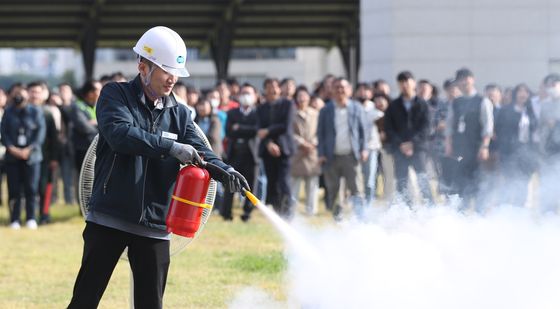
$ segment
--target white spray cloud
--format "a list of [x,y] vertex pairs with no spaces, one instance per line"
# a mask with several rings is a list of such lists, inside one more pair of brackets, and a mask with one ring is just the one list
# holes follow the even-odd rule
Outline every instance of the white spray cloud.
[[[288,262],[287,281],[288,302],[284,305],[265,297],[246,293],[238,296],[234,304],[245,298],[241,306],[229,308],[277,308],[269,306],[281,306],[285,308],[328,308],[437,309],[487,309],[506,308],[511,309],[560,308],[560,216],[539,217],[529,209],[500,207],[483,216],[460,214],[450,207],[423,208],[414,211],[397,207],[378,215],[370,223],[348,221],[336,226],[313,228],[300,221],[292,225],[301,237],[291,246],[294,233],[288,233],[286,257]],[[308,250],[301,250],[301,245],[306,242],[310,244]]]
[[276,301],[263,290],[252,287],[247,287],[237,294],[236,297],[228,307],[231,309],[280,309],[287,307],[283,304]]
[[375,222],[367,224],[355,222],[347,222],[340,226],[324,229],[320,231],[302,227],[297,228],[309,239],[322,259],[319,263],[300,254],[298,250],[288,250],[290,296],[293,302],[302,304],[306,308],[406,308],[425,309],[451,308],[458,309],[511,308],[560,308],[560,248],[557,244],[560,237],[560,217],[535,218],[528,209],[501,208],[483,217],[475,215],[465,216],[449,208],[438,207],[430,209],[422,209],[412,212],[404,208],[394,208],[376,218]]

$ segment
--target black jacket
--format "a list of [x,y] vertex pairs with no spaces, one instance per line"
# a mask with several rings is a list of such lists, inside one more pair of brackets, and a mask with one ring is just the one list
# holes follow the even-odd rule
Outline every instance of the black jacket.
[[[45,118],[42,109],[31,104],[27,103],[26,107],[18,108],[12,105],[5,110],[1,123],[1,132],[2,142],[6,147],[15,146],[21,148],[31,146],[32,150],[30,156],[27,161],[28,164],[34,164],[43,161],[42,146],[45,140],[46,129]],[[7,163],[19,161],[7,151],[5,157]],[[25,138],[21,140],[18,137],[20,134],[20,129]],[[24,144],[18,144],[18,141],[26,143]]]
[[53,116],[50,110],[44,106],[42,108],[44,113],[46,129],[46,133],[44,142],[42,146],[43,158],[43,162],[48,164],[51,161],[58,161],[60,157],[61,148],[62,146],[60,140],[59,133],[56,126]]
[[482,111],[482,105],[484,98],[478,94],[473,96],[462,96],[455,99],[451,106],[453,112],[452,133],[452,145],[454,156],[461,156],[468,159],[470,161],[475,160],[478,154],[482,140],[482,125],[480,120],[480,116]]
[[70,116],[72,120],[72,143],[75,149],[81,151],[86,151],[93,140],[98,133],[98,127],[90,122],[92,118],[86,109],[90,108],[85,102],[81,101],[76,101],[71,104],[70,109]]
[[407,113],[402,95],[390,104],[385,113],[385,118],[384,122],[386,135],[393,151],[399,151],[400,143],[412,141],[415,151],[420,150],[427,151],[430,129],[430,114],[428,105],[425,101],[417,97],[413,98],[410,110]]
[[295,146],[293,138],[294,103],[292,101],[284,99],[278,99],[278,100],[260,105],[257,110],[257,114],[259,119],[259,128],[267,128],[269,131],[267,137],[262,140],[259,149],[259,155],[262,156],[267,152],[266,145],[271,141],[277,144],[280,148],[283,156],[291,156],[295,151]]
[[[251,159],[255,162],[257,162],[256,140],[256,136],[259,124],[256,108],[253,107],[251,111],[246,115],[238,108],[228,111],[227,116],[226,137],[228,138],[227,157],[232,161],[237,154],[235,149],[239,150],[242,147],[247,147],[247,151],[252,155],[246,159]],[[232,129],[236,123],[238,126],[237,130]],[[245,154],[246,150],[241,152]]]
[[[498,149],[501,159],[507,159],[517,151],[522,148],[522,144],[519,140],[519,124],[521,119],[522,113],[516,110],[514,104],[510,104],[500,109],[495,122],[495,126],[496,138],[498,142]],[[533,137],[538,127],[537,119],[530,103],[531,102],[527,102],[527,114],[529,118],[530,125],[529,126],[529,140],[527,144],[536,151],[537,147]]]
[[178,160],[168,155],[174,140],[163,136],[163,132],[172,133],[165,136],[176,135],[176,142],[189,144],[196,148],[204,159],[225,169],[230,168],[218,159],[197,135],[189,111],[185,106],[178,104],[173,96],[164,97],[164,108],[153,113],[141,100],[144,95],[139,75],[133,81],[121,83],[109,83],[103,88],[97,104],[96,114],[99,128],[99,136],[93,188],[89,206],[91,210],[113,216],[126,221],[164,230],[166,217],[175,180],[180,166]]

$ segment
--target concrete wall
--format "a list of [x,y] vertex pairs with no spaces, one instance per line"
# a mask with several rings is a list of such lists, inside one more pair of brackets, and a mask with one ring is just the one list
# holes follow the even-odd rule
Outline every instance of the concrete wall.
[[475,73],[479,90],[487,82],[496,82],[505,86],[511,86],[521,82],[526,82],[535,90],[544,76],[552,71],[560,71],[560,1],[555,0],[361,0],[361,21],[362,57],[360,75],[361,79],[369,81],[379,78],[387,79],[393,86],[396,74],[403,69],[411,70],[417,78],[427,78],[440,85],[444,79],[452,76],[458,67],[467,66]]

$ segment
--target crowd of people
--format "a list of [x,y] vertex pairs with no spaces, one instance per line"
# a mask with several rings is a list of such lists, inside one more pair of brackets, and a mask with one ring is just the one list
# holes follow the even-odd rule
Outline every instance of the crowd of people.
[[[0,88],[1,139],[0,156],[1,175],[5,173],[8,190],[8,206],[10,217],[10,227],[18,230],[21,226],[21,204],[25,202],[25,224],[27,228],[36,229],[38,224],[45,224],[50,222],[49,208],[59,199],[68,205],[76,205],[78,174],[90,143],[98,133],[95,110],[95,105],[104,84],[110,81],[122,81],[127,80],[118,72],[99,81],[95,80],[86,81],[76,92],[69,83],[62,83],[51,89],[45,81],[34,81],[27,84],[15,83],[5,90]],[[62,197],[58,196],[59,178],[62,185]]]
[[[389,206],[393,203],[433,205],[454,194],[462,198],[461,210],[474,209],[483,213],[490,205],[504,203],[523,207],[527,203],[529,183],[533,175],[538,175],[540,191],[539,208],[544,212],[556,212],[557,200],[554,184],[559,166],[556,159],[560,153],[560,75],[547,75],[535,93],[524,82],[506,89],[494,84],[486,85],[481,93],[476,91],[474,74],[464,67],[443,83],[441,94],[438,86],[426,79],[418,80],[407,70],[396,75],[398,93],[394,98],[388,82],[381,80],[353,85],[346,79],[328,75],[309,88],[291,79],[266,78],[262,86],[262,93],[253,85],[232,79],[218,81],[214,87],[203,91],[180,81],[172,89],[176,100],[189,108],[192,117],[207,137],[214,152],[244,176],[257,196],[285,218],[292,218],[301,196],[305,214],[312,216],[318,213],[319,188],[324,188],[324,205],[337,221],[343,217],[344,205],[350,205],[355,215],[359,217],[378,200],[383,199]],[[7,177],[11,228],[20,228],[21,204],[25,201],[26,227],[37,228],[37,223],[49,223],[49,205],[58,198],[57,184],[61,178],[63,199],[66,204],[75,204],[78,173],[89,145],[97,133],[95,105],[104,83],[127,81],[121,73],[86,82],[75,92],[69,84],[61,84],[51,89],[45,82],[17,83],[5,90],[0,89],[2,157],[2,171]],[[215,206],[224,220],[233,220],[233,194],[220,189]],[[245,200],[240,219],[245,222],[250,219],[252,206]],[[410,169],[415,172],[414,182],[419,190],[413,190]]]

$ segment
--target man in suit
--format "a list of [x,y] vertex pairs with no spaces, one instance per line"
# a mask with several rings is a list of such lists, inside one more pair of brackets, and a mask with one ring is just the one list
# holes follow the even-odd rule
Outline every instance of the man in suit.
[[[252,188],[255,188],[255,178],[258,166],[257,143],[256,138],[258,127],[258,119],[255,106],[257,99],[257,91],[253,85],[246,83],[241,88],[238,97],[241,106],[232,110],[228,111],[227,116],[226,136],[229,140],[226,152],[229,164],[245,176]],[[233,220],[232,211],[233,193],[225,193],[222,207],[220,212],[224,220]],[[243,213],[240,218],[244,222],[248,222],[253,206],[247,198],[243,206]]]
[[351,201],[357,215],[361,215],[362,198],[357,181],[357,169],[361,159],[364,163],[367,159],[366,140],[364,128],[364,112],[359,102],[350,99],[351,93],[351,86],[345,78],[338,78],[333,83],[332,99],[327,102],[325,106],[320,112],[317,132],[318,138],[318,149],[319,159],[323,166],[324,177],[327,190],[327,208],[333,209],[333,213],[336,220],[341,220],[341,206],[334,203],[339,190],[340,178],[345,178],[347,188],[351,194]]
[[260,124],[259,129],[257,134],[260,140],[259,155],[262,158],[267,178],[267,204],[271,204],[277,213],[285,218],[290,218],[293,214],[293,201],[291,196],[290,181],[290,159],[295,151],[295,146],[293,138],[293,129],[294,107],[293,102],[279,97],[281,92],[279,85],[279,81],[273,78],[269,78],[264,81],[265,95],[265,102],[259,106],[257,112]]
[[429,108],[426,102],[416,95],[416,83],[412,73],[405,71],[398,74],[397,80],[401,95],[390,104],[385,114],[385,128],[387,137],[391,144],[391,149],[394,155],[395,165],[395,174],[397,182],[397,191],[406,203],[410,205],[412,200],[409,193],[408,186],[408,170],[410,166],[416,171],[419,187],[424,199],[433,202],[426,170],[427,149],[429,137],[430,125],[430,119]]

